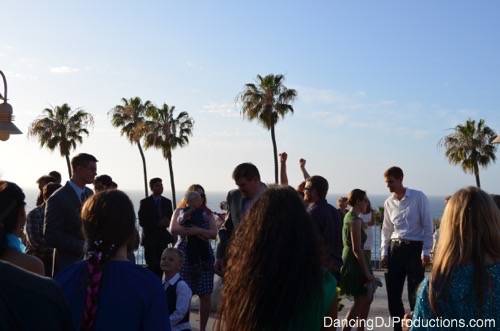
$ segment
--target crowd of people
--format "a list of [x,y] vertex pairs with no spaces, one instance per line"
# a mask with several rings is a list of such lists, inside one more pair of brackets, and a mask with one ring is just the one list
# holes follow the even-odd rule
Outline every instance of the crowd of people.
[[[237,187],[226,195],[224,219],[208,207],[205,189],[199,184],[190,185],[178,207],[164,196],[161,178],[150,179],[151,196],[141,200],[137,215],[129,196],[120,190],[109,175],[96,176],[98,159],[82,152],[71,159],[72,177],[61,187],[61,175],[55,171],[39,178],[37,206],[26,215],[24,191],[13,182],[0,181],[0,274],[2,278],[0,296],[0,330],[191,330],[189,315],[192,296],[198,296],[200,305],[200,330],[205,330],[209,318],[215,273],[222,278],[222,291],[215,329],[223,330],[320,330],[326,318],[338,319],[338,292],[353,297],[353,303],[346,315],[343,329],[349,330],[353,322],[367,319],[376,289],[382,286],[382,280],[375,277],[371,264],[374,216],[366,191],[357,188],[337,200],[337,208],[327,202],[329,183],[323,176],[308,174],[304,158],[298,164],[305,180],[294,189],[288,183],[286,153],[280,154],[280,185],[265,185],[255,164],[247,163],[238,164],[231,175]],[[433,227],[428,198],[422,192],[403,185],[404,173],[400,167],[391,167],[382,174],[390,194],[384,204],[381,240],[381,266],[387,269],[385,276],[389,315],[400,319],[463,318],[493,318],[500,327],[500,207],[497,196],[491,196],[478,188],[470,187],[459,190],[447,202],[440,226],[440,234],[433,257],[430,275],[425,279],[425,267],[431,264],[433,245]],[[136,264],[134,253],[142,243],[147,268]],[[404,283],[407,282],[411,314],[407,314],[402,298]],[[394,323],[394,330],[405,329],[404,323]],[[211,240],[218,240],[216,250],[212,250]],[[433,330],[413,326],[413,330]]]

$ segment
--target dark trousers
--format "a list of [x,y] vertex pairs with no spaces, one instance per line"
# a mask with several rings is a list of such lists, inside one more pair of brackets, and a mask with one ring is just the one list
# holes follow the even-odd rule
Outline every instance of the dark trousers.
[[[413,311],[416,299],[416,292],[418,287],[424,278],[425,268],[422,266],[421,257],[423,243],[415,241],[405,241],[401,242],[393,241],[392,240],[388,257],[388,271],[385,275],[389,310],[391,317],[400,317],[401,321],[405,313],[402,296],[405,279],[407,278],[407,286],[408,298],[411,310]],[[401,324],[394,325],[394,330],[401,330]]]
[[162,271],[160,267],[160,263],[161,257],[163,250],[169,245],[166,243],[162,243],[155,242],[151,243],[144,243],[144,255],[147,266],[150,270],[156,274],[161,278],[162,276]]

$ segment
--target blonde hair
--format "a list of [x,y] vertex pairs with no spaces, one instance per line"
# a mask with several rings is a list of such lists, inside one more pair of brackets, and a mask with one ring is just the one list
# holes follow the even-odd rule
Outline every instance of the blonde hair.
[[172,247],[168,247],[166,248],[165,248],[162,254],[171,253],[173,253],[177,255],[179,259],[180,263],[180,265],[183,265],[184,263],[185,258],[184,254],[180,249]]
[[437,302],[444,294],[452,273],[455,267],[471,263],[474,267],[474,274],[475,294],[481,307],[484,302],[485,287],[489,285],[486,267],[488,257],[497,262],[500,258],[500,211],[496,206],[489,194],[475,187],[467,187],[456,192],[450,199],[445,208],[440,227],[440,235],[433,263],[429,284],[429,300],[432,311],[437,314]]
[[[206,197],[204,188],[200,185],[198,184],[194,184],[190,186],[189,186],[183,199],[178,203],[177,208],[186,208],[188,204],[187,198],[186,198],[189,193],[192,192],[196,191],[197,192],[201,195],[203,201],[203,205],[206,206]],[[200,193],[200,191],[202,192],[204,193]]]

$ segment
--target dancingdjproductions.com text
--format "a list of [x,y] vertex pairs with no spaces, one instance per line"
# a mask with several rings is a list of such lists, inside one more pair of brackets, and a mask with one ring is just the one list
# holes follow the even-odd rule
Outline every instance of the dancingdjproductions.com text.
[[368,330],[372,330],[380,328],[393,328],[395,324],[404,323],[404,325],[410,329],[413,327],[422,328],[441,328],[445,329],[450,328],[487,328],[491,329],[496,327],[496,319],[472,319],[468,320],[464,319],[456,319],[434,318],[430,319],[416,318],[412,320],[408,319],[403,320],[398,317],[389,318],[379,317],[364,319],[354,319],[350,320],[344,319],[333,319],[330,317],[324,317],[323,326],[327,327],[344,328],[342,327],[358,328],[362,327]]

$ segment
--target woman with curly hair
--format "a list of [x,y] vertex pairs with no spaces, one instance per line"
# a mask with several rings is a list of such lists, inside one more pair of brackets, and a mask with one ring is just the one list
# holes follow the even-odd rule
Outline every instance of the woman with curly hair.
[[169,315],[163,289],[159,278],[147,269],[134,264],[127,259],[127,250],[129,243],[135,240],[135,213],[132,203],[126,194],[117,190],[99,192],[86,200],[81,213],[82,224],[87,250],[86,259],[70,266],[57,275],[56,280],[61,286],[70,307],[73,323],[76,330],[170,330]]
[[265,191],[254,205],[238,228],[229,248],[227,266],[224,281],[220,318],[217,324],[217,330],[239,330],[243,331],[266,330],[322,330],[325,315],[336,319],[336,279],[321,267],[321,254],[318,234],[306,211],[303,203],[296,191],[289,187],[274,186]]
[[438,318],[449,321],[462,319],[471,331],[474,327],[469,322],[473,320],[484,322],[489,319],[495,319],[496,326],[492,325],[483,329],[488,330],[498,330],[500,323],[500,212],[490,195],[475,187],[467,187],[456,192],[447,203],[440,225],[440,237],[438,242],[430,276],[423,281],[419,290],[413,317],[414,326],[411,330],[436,330],[441,328],[423,324],[417,325],[417,320],[421,323]]

